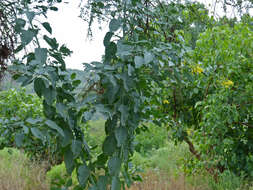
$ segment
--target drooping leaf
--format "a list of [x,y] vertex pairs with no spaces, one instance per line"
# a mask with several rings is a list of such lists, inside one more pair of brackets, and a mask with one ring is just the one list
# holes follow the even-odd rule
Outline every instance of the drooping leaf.
[[39,139],[43,140],[44,135],[42,133],[38,128],[34,127],[30,129],[32,130],[31,131],[33,135]]
[[74,155],[74,157],[80,156],[79,155],[82,149],[82,142],[78,140],[74,139],[72,142],[71,149]]
[[56,90],[51,86],[48,88],[44,88],[42,92],[43,95],[47,103],[47,104],[51,105],[54,101],[56,97]]
[[21,41],[23,45],[28,45],[33,39],[35,35],[33,31],[29,29],[27,30],[23,30],[21,33]]
[[65,152],[64,153],[64,161],[66,168],[67,171],[69,175],[71,175],[74,169],[74,159],[72,151],[71,152],[70,148],[67,148]]
[[40,98],[42,94],[46,87],[44,80],[45,79],[40,78],[36,78],[34,81],[34,89],[36,93]]
[[77,171],[77,175],[78,179],[80,185],[84,187],[85,186],[90,174],[90,170],[89,169],[86,165],[87,164],[82,164],[84,165],[79,166]]
[[125,144],[126,140],[127,140],[128,132],[126,128],[127,127],[118,127],[118,129],[117,127],[115,131],[115,135],[117,142],[117,146],[119,147]]
[[113,154],[116,150],[117,146],[117,142],[114,136],[115,135],[111,135],[107,137],[106,138],[103,144],[102,149],[104,153],[104,154],[109,156]]
[[41,64],[45,64],[47,60],[47,49],[45,48],[36,48],[35,51],[35,56],[36,60],[40,62]]
[[117,51],[117,46],[114,42],[110,42],[108,46],[106,46],[105,51],[105,59],[108,60],[113,59],[111,58],[115,57],[115,55]]
[[57,113],[59,113],[62,118],[66,119],[67,117],[67,106],[65,104],[61,103],[56,103],[56,109]]
[[49,23],[48,22],[44,22],[43,24],[42,22],[43,27],[51,34],[52,34],[52,29]]
[[144,60],[143,57],[139,56],[135,56],[134,60],[135,64],[135,68],[139,68],[144,64]]
[[55,130],[63,137],[64,137],[64,133],[62,129],[53,121],[51,120],[47,120],[45,123],[46,125]]
[[32,22],[32,20],[33,20],[35,16],[35,12],[31,11],[26,11],[26,15],[29,21]]
[[121,25],[121,21],[118,19],[112,19],[109,24],[109,26],[110,32],[114,32],[118,30],[119,29]]
[[124,127],[128,118],[128,106],[124,105],[120,105],[118,109],[121,113],[121,123]]
[[113,33],[111,32],[107,32],[104,38],[103,43],[105,47],[109,45],[110,43],[111,37],[112,39]]
[[146,65],[153,61],[154,58],[152,53],[148,52],[145,52],[144,57],[144,61]]
[[106,190],[107,189],[108,181],[108,177],[106,176],[99,176],[97,184],[97,186],[99,190]]
[[121,159],[118,157],[112,157],[108,162],[108,166],[109,172],[111,176],[117,176],[119,174],[121,166]]
[[15,142],[18,147],[21,147],[23,143],[23,141],[25,137],[26,136],[22,133],[17,133],[15,136]]
[[119,178],[116,176],[115,175],[112,179],[112,185],[111,190],[120,190],[121,188],[121,184]]

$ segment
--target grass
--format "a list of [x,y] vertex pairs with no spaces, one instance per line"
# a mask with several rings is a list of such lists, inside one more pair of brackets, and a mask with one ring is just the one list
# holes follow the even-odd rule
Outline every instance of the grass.
[[5,149],[0,151],[0,190],[49,190],[50,185],[49,184],[46,179],[46,176],[45,165],[41,164],[37,164],[30,161],[19,151],[15,149]]
[[[161,129],[157,129],[150,125],[150,130],[154,136],[159,136],[161,141],[157,138],[152,138],[148,132],[141,133],[142,136],[137,136],[137,141],[146,147],[143,153],[144,149],[140,149],[140,153],[136,152],[133,157],[132,161],[142,177],[143,181],[134,183],[128,190],[253,190],[253,186],[252,186],[242,178],[236,176],[229,172],[222,173],[218,183],[215,183],[212,177],[199,169],[194,170],[193,174],[187,175],[188,170],[184,167],[187,161],[191,160],[192,156],[189,152],[187,144],[180,144],[176,146],[173,143],[167,142],[167,135],[159,135],[164,133]],[[52,187],[66,185],[67,173],[64,164],[54,166],[49,172],[45,172],[46,164],[40,164],[31,162],[26,156],[16,149],[5,149],[0,151],[0,190],[48,190]],[[104,123],[103,119],[98,121],[92,121],[90,124],[88,136],[91,144],[99,142],[100,145],[104,138]],[[72,177],[73,184],[77,184],[75,171]],[[149,148],[153,144],[158,145],[161,147],[153,146]],[[101,150],[95,150],[99,152]],[[161,130],[160,132],[156,130]]]

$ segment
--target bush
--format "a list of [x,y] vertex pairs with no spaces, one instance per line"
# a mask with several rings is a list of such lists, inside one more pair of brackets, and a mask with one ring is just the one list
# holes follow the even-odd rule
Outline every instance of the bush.
[[[56,163],[59,155],[55,154],[56,148],[56,136],[51,136],[44,125],[43,122],[44,115],[43,114],[42,100],[34,94],[27,94],[25,89],[23,88],[18,90],[12,89],[5,91],[0,91],[0,149],[7,147],[14,147],[21,148],[31,157],[29,158],[44,160],[48,160],[52,163],[56,161]],[[45,134],[47,138],[40,138],[41,134]],[[38,129],[43,129],[41,131]]]
[[168,133],[166,128],[164,127],[160,127],[150,123],[144,126],[146,130],[142,131],[138,134],[136,136],[136,151],[141,153],[142,154],[146,154],[152,151],[153,150],[155,150],[165,146],[168,139]]

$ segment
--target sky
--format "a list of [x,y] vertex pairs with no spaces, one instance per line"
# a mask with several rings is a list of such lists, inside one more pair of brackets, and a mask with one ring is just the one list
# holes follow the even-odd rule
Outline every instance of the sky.
[[[83,63],[89,63],[93,61],[100,61],[102,56],[104,52],[103,39],[105,35],[108,30],[108,26],[104,25],[102,30],[97,29],[93,31],[94,35],[92,39],[87,39],[88,24],[82,20],[79,16],[80,10],[78,6],[80,1],[78,0],[69,0],[69,4],[61,3],[57,6],[59,9],[57,12],[51,11],[48,15],[49,22],[53,29],[53,36],[58,38],[56,40],[62,44],[66,44],[68,48],[74,52],[70,57],[66,58],[66,63],[68,68],[83,70]],[[200,2],[205,4],[209,9],[211,14],[214,9],[213,7],[215,0],[197,0]],[[220,5],[216,7],[216,16],[220,16],[225,15]],[[228,16],[233,16],[232,10],[229,10]],[[94,28],[98,28],[98,26],[94,26]]]
[[103,31],[99,30],[99,29],[94,32],[94,36],[91,41],[91,39],[87,39],[88,24],[78,17],[80,13],[80,9],[78,7],[78,0],[73,0],[66,4],[62,3],[57,6],[60,9],[56,12],[52,11],[48,13],[48,18],[53,30],[53,36],[56,37],[58,42],[62,44],[66,44],[69,49],[73,51],[73,53],[70,58],[66,58],[67,67],[69,68],[82,70],[83,68],[82,62],[88,63],[94,61],[100,61],[102,56],[104,52],[103,40],[104,36],[107,31],[108,26],[104,27]]

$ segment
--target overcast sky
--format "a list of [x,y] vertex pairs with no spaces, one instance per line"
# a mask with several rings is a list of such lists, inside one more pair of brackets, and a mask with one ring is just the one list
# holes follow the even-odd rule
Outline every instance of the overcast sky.
[[[68,48],[70,48],[73,52],[72,56],[66,59],[67,67],[69,68],[82,70],[83,68],[82,63],[86,62],[88,63],[92,61],[100,61],[102,56],[104,52],[103,39],[105,34],[108,30],[108,26],[104,26],[102,31],[98,29],[93,32],[94,36],[91,42],[86,35],[87,34],[88,24],[78,17],[80,13],[80,9],[78,8],[79,0],[68,0],[71,2],[67,4],[62,3],[58,5],[59,11],[55,12],[52,11],[48,14],[49,22],[52,26],[53,30],[53,36],[57,38],[58,42],[66,44]],[[208,6],[211,13],[213,10],[213,5],[215,0],[197,0],[203,3]],[[216,8],[216,13],[220,16],[224,15],[222,8]]]
[[97,29],[94,33],[93,41],[87,40],[87,34],[88,24],[78,17],[80,13],[80,9],[78,7],[78,0],[70,0],[72,1],[68,4],[61,3],[60,6],[56,6],[60,9],[56,12],[53,11],[48,14],[49,22],[52,26],[53,30],[53,36],[56,37],[58,42],[66,44],[68,48],[69,48],[74,52],[70,57],[66,59],[67,67],[75,69],[83,69],[82,63],[86,62],[88,63],[92,61],[100,61],[102,56],[104,52],[103,41],[104,36],[107,31],[107,25],[103,31]]

